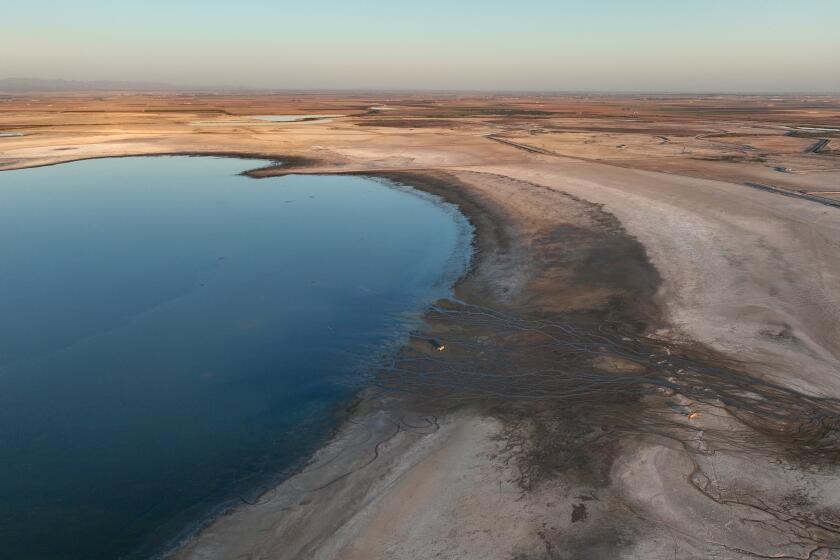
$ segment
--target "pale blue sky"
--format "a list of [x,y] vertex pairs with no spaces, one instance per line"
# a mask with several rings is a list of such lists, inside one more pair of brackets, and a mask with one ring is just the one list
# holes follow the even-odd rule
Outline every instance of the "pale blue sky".
[[797,91],[840,92],[840,0],[669,0],[566,0],[402,1],[302,0],[298,2],[259,0],[0,0],[0,76],[104,80],[160,81],[194,85],[229,85],[277,88],[358,88],[663,91]]

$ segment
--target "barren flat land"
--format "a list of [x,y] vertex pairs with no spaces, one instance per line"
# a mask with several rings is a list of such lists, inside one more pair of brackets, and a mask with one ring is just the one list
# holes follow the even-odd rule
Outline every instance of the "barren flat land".
[[301,93],[276,95],[88,93],[0,94],[0,171],[102,157],[175,154],[246,156],[278,162],[249,172],[254,180],[287,174],[362,174],[412,186],[456,203],[475,227],[475,255],[470,272],[455,286],[456,297],[428,309],[421,333],[379,370],[371,387],[360,395],[344,425],[301,471],[261,497],[207,523],[169,553],[178,559],[668,559],[840,559],[840,98],[819,96],[587,96]]

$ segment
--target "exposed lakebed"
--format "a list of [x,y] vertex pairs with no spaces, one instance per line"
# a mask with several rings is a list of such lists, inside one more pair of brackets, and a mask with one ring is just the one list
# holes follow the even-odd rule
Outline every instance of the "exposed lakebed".
[[140,157],[96,160],[0,173],[0,528],[0,546],[9,558],[144,558],[225,505],[253,497],[307,457],[335,429],[339,411],[366,382],[366,366],[374,356],[397,349],[429,303],[448,294],[470,260],[470,226],[455,207],[413,190],[359,177],[301,176],[255,180],[238,174],[263,162],[222,158]]

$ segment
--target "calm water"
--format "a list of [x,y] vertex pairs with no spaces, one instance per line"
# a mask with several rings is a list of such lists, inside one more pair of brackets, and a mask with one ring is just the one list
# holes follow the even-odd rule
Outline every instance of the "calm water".
[[236,175],[263,162],[226,159],[177,157],[106,159],[0,173],[0,547],[3,559],[144,557],[238,494],[254,495],[272,477],[300,461],[336,426],[338,410],[365,381],[359,365],[376,353],[395,348],[425,305],[445,295],[468,261],[469,226],[454,208],[414,192],[355,177],[291,177],[257,180]]

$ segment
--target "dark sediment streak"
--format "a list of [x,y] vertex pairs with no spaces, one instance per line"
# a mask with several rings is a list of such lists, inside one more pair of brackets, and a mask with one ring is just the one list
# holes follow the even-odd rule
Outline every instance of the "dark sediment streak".
[[[390,362],[379,366],[375,385],[388,395],[401,395],[402,405],[419,413],[438,414],[469,406],[503,419],[515,435],[527,424],[524,449],[532,450],[520,456],[523,484],[570,469],[594,483],[605,483],[617,436],[655,434],[683,442],[695,439],[697,430],[684,420],[693,409],[675,403],[675,396],[688,399],[693,405],[715,408],[740,420],[742,430],[704,430],[709,444],[765,455],[781,455],[798,462],[810,464],[840,460],[840,439],[834,436],[840,424],[840,401],[810,396],[759,379],[749,372],[755,364],[740,362],[696,343],[663,340],[651,333],[663,322],[655,296],[661,280],[640,243],[625,232],[616,219],[598,206],[555,191],[546,192],[547,202],[575,207],[578,218],[562,223],[523,241],[506,209],[446,173],[410,173],[375,174],[440,196],[459,206],[476,228],[476,259],[471,273],[456,286],[457,301],[441,302],[425,315],[425,328]],[[539,265],[530,269],[527,287],[519,294],[503,293],[492,282],[493,275],[505,273],[496,264],[500,254],[512,254]],[[601,305],[556,312],[556,301],[574,297],[582,287],[607,291]],[[426,343],[430,338],[444,342],[446,352],[437,352]],[[520,183],[519,188],[546,190],[538,185]]]

